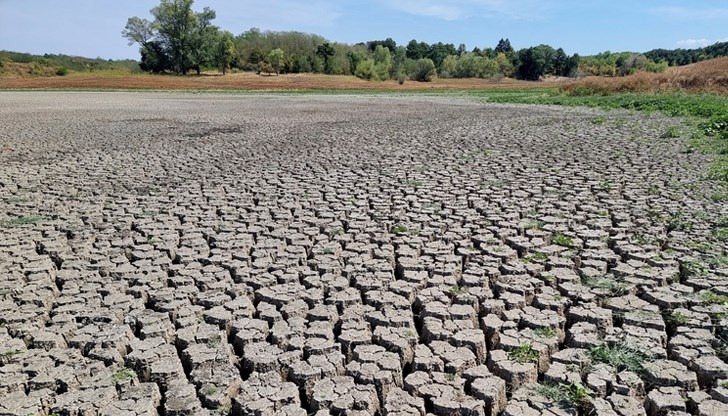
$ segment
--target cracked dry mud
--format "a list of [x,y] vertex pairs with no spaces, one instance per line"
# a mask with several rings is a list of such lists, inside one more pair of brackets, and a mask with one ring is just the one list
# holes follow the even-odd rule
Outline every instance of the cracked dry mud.
[[[719,186],[704,179],[710,157],[685,152],[686,139],[660,138],[676,119],[595,110],[488,104],[458,97],[313,96],[122,93],[0,93],[0,415],[501,415],[728,415],[728,365],[726,361],[728,274],[724,242],[715,236],[728,209],[709,197]],[[551,393],[569,391],[565,401]],[[638,362],[620,362],[627,355]]]

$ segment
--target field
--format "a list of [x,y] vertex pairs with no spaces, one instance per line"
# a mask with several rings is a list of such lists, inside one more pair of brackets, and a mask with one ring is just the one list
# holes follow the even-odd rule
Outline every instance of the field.
[[401,85],[393,80],[382,82],[371,82],[351,76],[336,76],[317,74],[258,75],[249,72],[223,75],[219,74],[193,75],[183,77],[145,74],[133,74],[118,72],[76,73],[63,77],[0,77],[0,89],[42,89],[140,90],[215,90],[238,91],[277,90],[287,91],[304,90],[340,90],[419,91],[503,89],[528,89],[558,86],[560,81],[540,83],[507,79],[500,81],[477,79],[441,79],[428,83],[408,81]]
[[728,414],[728,256],[728,216],[725,187],[707,177],[714,156],[690,150],[689,129],[680,119],[615,110],[489,103],[480,97],[445,95],[357,95],[110,92],[0,92],[0,414],[19,415],[308,415],[601,415]]

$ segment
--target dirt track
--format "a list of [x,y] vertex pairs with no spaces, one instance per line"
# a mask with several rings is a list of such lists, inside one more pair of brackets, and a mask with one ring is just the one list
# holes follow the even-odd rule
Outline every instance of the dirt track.
[[728,262],[724,237],[728,207],[710,198],[719,189],[704,179],[708,157],[686,151],[685,139],[660,138],[676,120],[617,112],[488,104],[457,97],[290,96],[126,93],[25,93],[0,94],[0,415],[214,415],[426,415],[723,415],[728,414],[728,329]]

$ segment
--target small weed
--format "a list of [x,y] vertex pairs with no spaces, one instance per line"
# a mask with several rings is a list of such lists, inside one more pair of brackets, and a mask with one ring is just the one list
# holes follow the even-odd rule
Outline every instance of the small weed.
[[462,287],[455,285],[457,286],[452,286],[448,292],[455,296],[467,293],[467,288]]
[[653,184],[652,184],[648,187],[647,192],[650,195],[655,195],[659,194],[659,187]]
[[720,383],[720,385],[723,389],[724,388],[728,389],[728,381],[724,381]]
[[219,347],[222,342],[222,339],[220,335],[215,334],[210,337],[207,341],[207,346],[210,348],[215,348]]
[[116,384],[127,381],[132,380],[136,378],[136,373],[132,369],[124,367],[115,372],[112,376],[112,382]]
[[412,329],[407,329],[404,333],[405,336],[409,338],[412,338],[417,336],[418,335],[417,332]]
[[642,373],[644,363],[648,360],[648,356],[642,352],[626,344],[619,344],[612,346],[605,345],[588,350],[593,361],[599,363],[605,363],[613,367],[618,371],[628,370],[637,373]]
[[415,187],[415,188],[423,186],[421,181],[413,180],[409,180],[405,182],[405,185],[409,187]]
[[202,389],[205,396],[211,396],[215,395],[218,391],[217,387],[211,384],[205,384]]
[[19,226],[39,223],[45,219],[44,217],[35,215],[25,216],[12,219],[4,221],[3,224],[10,227],[15,226]]
[[493,150],[488,149],[484,149],[483,151],[482,149],[480,153],[485,156],[489,156],[494,154],[497,153]]
[[597,188],[599,190],[603,192],[607,192],[611,191],[612,187],[611,182],[607,180],[604,180],[600,182]]
[[666,228],[668,233],[673,231],[677,231],[682,232],[691,230],[693,225],[692,223],[688,221],[688,220],[683,212],[678,212],[674,213],[671,213],[668,218]]
[[534,349],[533,348],[531,343],[525,343],[520,345],[520,346],[509,352],[509,357],[514,361],[521,363],[537,362],[539,358],[539,352]]
[[545,224],[543,221],[537,220],[533,220],[535,221],[530,221],[526,226],[525,228],[531,230],[531,229],[542,230]]
[[701,292],[699,296],[700,301],[705,304],[728,304],[728,296],[718,294],[710,290],[706,290]]
[[523,260],[527,262],[543,262],[548,260],[548,256],[545,253],[541,252],[536,252],[534,253],[524,257]]
[[697,260],[689,260],[681,263],[681,271],[683,275],[687,278],[697,276],[702,276],[706,274],[708,270],[705,264]]
[[12,197],[4,197],[0,199],[5,203],[10,204],[18,204],[28,202],[28,199],[23,197],[18,197],[14,196]]
[[606,123],[607,119],[605,116],[598,116],[596,117],[591,119],[591,123],[595,125],[601,125]]
[[564,247],[571,248],[574,246],[573,240],[572,238],[560,233],[556,233],[553,237],[552,240],[554,244]]
[[22,352],[21,350],[12,349],[0,354],[0,356],[5,357],[11,357]]
[[396,225],[391,228],[391,232],[395,234],[404,234],[409,232],[409,230],[405,225],[399,224],[397,225]]
[[335,250],[334,249],[330,247],[327,247],[323,249],[323,254],[329,255],[333,255],[335,252]]
[[721,202],[725,202],[728,201],[728,192],[715,192],[710,197],[712,201],[717,203]]
[[572,384],[562,383],[556,384],[548,383],[538,384],[535,388],[535,392],[559,405],[561,408],[573,408],[571,407],[585,408],[590,398],[593,397],[593,392],[580,383]]
[[543,338],[553,338],[557,336],[557,331],[551,327],[541,327],[539,328],[538,328],[533,331],[536,336]]
[[585,277],[581,279],[583,285],[593,289],[598,289],[607,291],[609,296],[613,297],[625,295],[627,289],[627,285],[607,276],[604,276],[600,278],[594,277]]
[[457,380],[458,376],[458,374],[456,373],[448,373],[446,377],[447,380],[452,382],[453,381]]
[[659,137],[664,138],[677,138],[681,137],[682,133],[682,132],[678,126],[671,126]]
[[685,325],[688,321],[689,320],[688,316],[683,313],[678,311],[679,312],[674,312],[667,317],[667,321],[672,324],[677,325]]

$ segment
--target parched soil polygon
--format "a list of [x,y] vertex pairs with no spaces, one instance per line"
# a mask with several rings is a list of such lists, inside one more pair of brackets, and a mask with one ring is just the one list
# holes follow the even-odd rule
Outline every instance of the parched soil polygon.
[[687,138],[665,138],[663,133],[680,120],[622,112],[538,106],[497,105],[462,96],[271,95],[3,92],[0,96],[0,415],[505,415],[720,415],[728,410],[728,258],[718,230],[725,226],[728,206],[711,196],[721,188],[705,178],[710,156],[688,151]]

